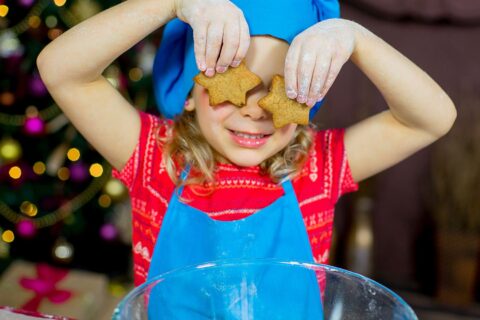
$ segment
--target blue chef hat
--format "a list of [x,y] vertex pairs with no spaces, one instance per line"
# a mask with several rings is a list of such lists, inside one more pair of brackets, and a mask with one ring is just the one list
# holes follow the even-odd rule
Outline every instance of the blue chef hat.
[[[155,56],[153,68],[153,81],[155,98],[159,109],[163,116],[172,119],[183,112],[185,100],[194,83],[193,77],[200,72],[197,67],[194,53],[193,32],[189,25],[176,18],[165,25],[161,45]],[[340,13],[338,0],[231,0],[234,4],[242,10],[248,24],[251,36],[258,35],[270,35],[285,40],[290,44],[296,35],[318,22],[326,19],[339,17]],[[311,120],[320,107],[323,101],[319,101],[310,111]]]

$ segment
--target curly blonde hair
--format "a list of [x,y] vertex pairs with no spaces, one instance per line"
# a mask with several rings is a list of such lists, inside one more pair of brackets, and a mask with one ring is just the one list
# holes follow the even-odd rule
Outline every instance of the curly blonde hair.
[[[164,146],[163,151],[163,156],[167,173],[177,187],[191,185],[193,193],[200,194],[194,186],[202,186],[210,191],[205,195],[211,194],[215,188],[214,177],[218,155],[206,140],[200,130],[195,111],[184,111],[180,116],[175,119],[173,127],[171,131],[165,138],[157,137],[157,142]],[[292,141],[283,149],[276,154],[265,160],[259,165],[261,174],[267,175],[268,174],[275,183],[280,183],[288,179],[293,178],[302,170],[304,164],[308,157],[309,151],[312,146],[315,126],[313,123],[308,125],[298,125],[294,134]],[[188,177],[184,180],[180,179],[180,174],[187,164],[190,164],[191,169]],[[213,185],[214,188],[206,188],[207,185]]]

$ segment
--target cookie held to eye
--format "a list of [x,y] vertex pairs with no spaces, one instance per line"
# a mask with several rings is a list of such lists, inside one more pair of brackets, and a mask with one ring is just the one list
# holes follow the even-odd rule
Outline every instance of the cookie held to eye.
[[273,114],[273,121],[275,128],[280,128],[289,123],[296,123],[302,125],[307,125],[309,122],[309,113],[311,108],[307,104],[303,104],[291,99],[286,95],[284,77],[276,74],[272,79],[272,83],[269,89],[269,94],[258,101],[258,105]]
[[212,77],[207,77],[201,72],[194,77],[194,81],[208,90],[209,96],[209,103],[213,106],[229,101],[233,104],[239,107],[246,105],[246,93],[257,86],[262,83],[261,78],[249,70],[248,69],[243,61],[239,66],[234,68],[232,67],[228,68],[226,72],[222,73],[217,73]]

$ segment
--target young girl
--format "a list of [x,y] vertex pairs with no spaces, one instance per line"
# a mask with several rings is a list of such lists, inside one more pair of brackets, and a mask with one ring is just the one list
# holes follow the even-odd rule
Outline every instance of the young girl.
[[[134,278],[136,286],[158,274],[183,266],[227,258],[274,258],[327,263],[332,232],[334,205],[342,194],[356,190],[357,183],[391,166],[438,139],[450,129],[456,116],[455,106],[443,90],[422,70],[371,32],[353,21],[329,19],[338,15],[338,4],[334,1],[287,1],[167,0],[128,0],[80,23],[60,36],[43,50],[37,60],[39,71],[51,95],[80,132],[113,166],[113,175],[123,181],[130,191],[133,213]],[[266,95],[273,75],[284,75],[288,97],[313,107],[312,116],[345,62],[350,60],[375,84],[385,98],[389,108],[346,129],[315,130],[313,126],[290,124],[278,129],[273,126],[272,115],[258,106],[257,101]],[[122,53],[175,17],[166,27],[154,69],[155,91],[159,108],[165,117],[161,119],[135,109],[102,76],[103,70]],[[208,77],[238,65],[242,60],[264,83],[247,93],[247,104],[239,108],[227,102],[215,107],[210,106],[206,89],[194,83],[191,77],[203,70]]]

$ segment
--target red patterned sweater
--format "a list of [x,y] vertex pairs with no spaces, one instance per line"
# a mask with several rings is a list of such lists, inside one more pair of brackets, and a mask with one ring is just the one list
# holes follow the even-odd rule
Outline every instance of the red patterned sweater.
[[[134,266],[134,282],[136,286],[142,284],[146,279],[155,242],[170,199],[174,190],[174,184],[167,174],[162,157],[161,145],[157,141],[156,136],[165,137],[170,134],[173,124],[172,120],[162,119],[139,110],[141,121],[141,131],[137,145],[129,160],[121,171],[112,170],[113,177],[120,179],[129,191],[132,208],[132,238]],[[334,205],[342,194],[358,190],[358,186],[352,178],[343,143],[344,129],[330,129],[315,132],[315,139],[306,164],[300,174],[292,182],[301,210],[311,244],[313,256],[317,263],[327,263],[331,241],[334,215]],[[219,164],[215,174],[218,186],[212,194],[206,197],[197,196],[188,186],[184,188],[183,196],[192,200],[187,204],[209,214],[211,218],[221,220],[233,220],[243,218],[256,212],[273,202],[284,193],[282,186],[274,183],[266,175],[261,175],[259,167],[240,167],[233,164]],[[236,196],[232,198],[231,193],[235,192]]]

